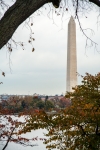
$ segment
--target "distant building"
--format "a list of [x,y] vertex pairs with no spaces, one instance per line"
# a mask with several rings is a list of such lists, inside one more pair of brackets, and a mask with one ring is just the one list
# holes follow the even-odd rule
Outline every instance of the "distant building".
[[10,96],[11,95],[3,94],[1,95],[0,96],[0,101],[3,100],[8,100]]

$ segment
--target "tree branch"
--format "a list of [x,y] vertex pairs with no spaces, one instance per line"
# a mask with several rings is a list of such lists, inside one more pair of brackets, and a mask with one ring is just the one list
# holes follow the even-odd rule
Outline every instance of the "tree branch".
[[87,134],[86,133],[81,125],[77,124],[79,125],[77,125],[78,127],[81,131],[83,136]]
[[8,144],[10,140],[14,130],[16,129],[14,128],[13,128],[9,136],[8,135],[8,139],[5,145],[2,150],[5,150],[8,145]]
[[88,0],[91,2],[95,4],[100,7],[100,1],[98,0]]
[[10,40],[13,34],[20,24],[23,22],[31,15],[37,10],[41,7],[46,3],[48,3],[48,0],[16,0],[16,1],[6,12],[0,21],[0,49]]
[[100,137],[100,132],[99,134],[98,129],[99,127],[97,123],[96,130],[96,135],[99,135]]

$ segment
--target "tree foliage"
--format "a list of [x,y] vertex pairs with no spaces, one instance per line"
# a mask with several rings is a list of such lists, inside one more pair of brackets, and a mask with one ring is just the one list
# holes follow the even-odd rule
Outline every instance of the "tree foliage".
[[[21,126],[26,122],[25,118],[27,118],[27,116],[25,117],[20,117],[12,115],[8,115],[8,110],[6,109],[2,110],[1,108],[0,113],[0,145],[3,145],[1,146],[0,147],[1,148],[3,149],[1,150],[5,150],[7,147],[10,141],[11,142],[12,142],[23,145],[24,146],[35,146],[35,144],[31,144],[30,142],[32,139],[25,138],[25,137],[20,134],[19,136],[18,134],[21,129]],[[6,112],[6,115],[3,114]]]
[[49,141],[57,141],[52,144],[52,142],[47,146],[50,148],[57,147],[60,149],[69,149],[73,150],[77,149],[80,150],[84,149],[93,150],[99,150],[100,148],[100,73],[96,74],[98,75],[93,76],[87,73],[85,77],[83,77],[82,85],[80,85],[74,88],[74,92],[65,94],[67,98],[68,96],[71,100],[72,105],[68,108],[66,109],[60,114],[56,117],[54,123],[56,124],[55,125],[49,132],[48,136],[50,136],[50,139],[46,142],[49,143],[51,142]]
[[10,113],[15,114],[21,114],[19,113],[23,112],[27,114],[29,113],[29,110],[32,110],[30,111],[37,109],[43,109],[48,111],[52,108],[54,108],[54,104],[49,100],[48,99],[45,103],[45,101],[41,99],[41,97],[28,96],[22,97],[18,96],[15,96],[11,97],[7,100],[2,100],[0,104],[1,104],[1,108],[4,109],[6,108],[8,111],[8,115],[10,110]]
[[7,147],[9,143],[9,142],[13,142],[24,146],[30,146],[32,147],[37,145],[33,142],[37,140],[35,136],[34,138],[34,134],[32,138],[27,138],[23,135],[21,135],[21,130],[23,126],[27,123],[27,115],[31,115],[29,114],[33,113],[36,115],[36,111],[35,114],[34,111],[31,107],[31,103],[33,99],[33,97],[32,96],[28,96],[23,98],[23,97],[13,96],[14,97],[10,97],[9,100],[2,100],[0,103],[0,149],[5,150]]
[[[60,150],[76,150],[74,149],[83,150],[99,150],[100,148],[100,73],[94,76],[90,74],[86,73],[87,74],[83,78],[82,84],[77,86],[78,87],[73,88],[74,92],[71,93],[67,92],[66,95],[67,98],[70,98],[71,102],[71,106],[67,107],[67,108],[62,110],[60,113],[53,115],[48,115],[45,113],[40,115],[40,114],[36,116],[32,116],[27,125],[28,129],[32,129],[35,128],[34,125],[34,121],[35,119],[36,127],[39,128],[46,128],[49,132],[45,135],[48,137],[45,143],[47,145],[47,149],[51,150],[49,149],[57,148]],[[25,129],[27,132],[27,128],[25,128]]]
[[[48,131],[46,135],[47,139],[43,142],[48,146],[46,146],[48,150],[55,148],[57,148],[60,150],[76,150],[74,149],[83,150],[99,150],[100,148],[100,73],[94,76],[90,74],[86,73],[86,76],[83,77],[82,84],[77,86],[73,88],[73,92],[67,92],[66,95],[67,98],[70,99],[71,105],[54,114],[50,113],[50,114],[42,110],[36,110],[30,111],[30,113],[24,124],[18,121],[13,121],[11,117],[11,116],[7,118],[11,126],[9,126],[11,130],[9,131],[8,128],[6,133],[5,131],[7,130],[3,129],[8,127],[3,124],[0,124],[1,134],[1,139],[9,137],[8,135],[12,135],[10,141],[14,140],[13,141],[18,142],[18,138],[21,134],[25,133],[30,132],[33,130],[40,129],[40,128],[44,129],[44,127]],[[13,135],[18,135],[17,140]],[[15,132],[18,126],[19,126],[19,130],[16,131],[18,132]],[[22,139],[23,142],[23,139],[21,136],[20,140]],[[12,133],[13,128],[14,129],[13,134]],[[7,112],[6,109],[3,111]],[[3,109],[0,113],[2,114]],[[24,145],[25,143],[27,141],[24,141]]]

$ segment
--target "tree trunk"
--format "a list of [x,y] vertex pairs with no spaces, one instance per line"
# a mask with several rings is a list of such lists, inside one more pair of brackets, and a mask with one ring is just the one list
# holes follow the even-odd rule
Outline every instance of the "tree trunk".
[[10,40],[13,34],[20,24],[23,22],[31,15],[42,6],[49,1],[47,0],[16,0],[16,2],[6,11],[4,15],[0,21],[0,49]]

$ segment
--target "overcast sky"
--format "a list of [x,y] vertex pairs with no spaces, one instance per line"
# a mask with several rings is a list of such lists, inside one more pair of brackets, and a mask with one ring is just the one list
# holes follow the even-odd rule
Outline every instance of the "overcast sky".
[[[66,12],[63,18],[59,15],[53,14],[53,20],[52,17],[52,12],[48,16],[49,9],[41,9],[42,14],[39,16],[40,12],[36,13],[32,18],[29,24],[33,23],[32,29],[34,33],[32,37],[36,39],[33,42],[33,46],[36,50],[32,53],[32,45],[28,44],[30,30],[29,30],[28,26],[25,26],[25,23],[19,26],[15,33],[13,37],[16,41],[23,41],[25,46],[25,51],[20,47],[15,48],[13,45],[13,50],[11,54],[8,51],[6,47],[2,48],[0,56],[1,61],[0,66],[1,72],[4,71],[6,75],[4,78],[1,74],[0,77],[0,81],[4,83],[0,85],[0,94],[33,94],[35,93],[49,95],[61,94],[65,94],[66,90],[66,77],[67,55],[67,31],[68,23],[70,16],[74,14],[70,11]],[[77,20],[75,19],[76,24],[77,44],[77,62],[78,68],[77,72],[82,75],[85,75],[86,72],[93,74],[97,74],[100,70],[100,32],[100,28],[97,22],[97,17],[98,13],[93,11],[86,14],[87,18],[84,16],[80,18],[80,21],[83,29],[89,28],[95,32],[91,32],[90,30],[85,30],[87,35],[87,36],[91,37],[93,41],[94,41],[98,44],[95,50],[95,45],[90,48],[86,47],[86,38],[80,30]],[[82,79],[78,76],[78,83],[79,85]],[[88,44],[90,43],[88,40]]]

